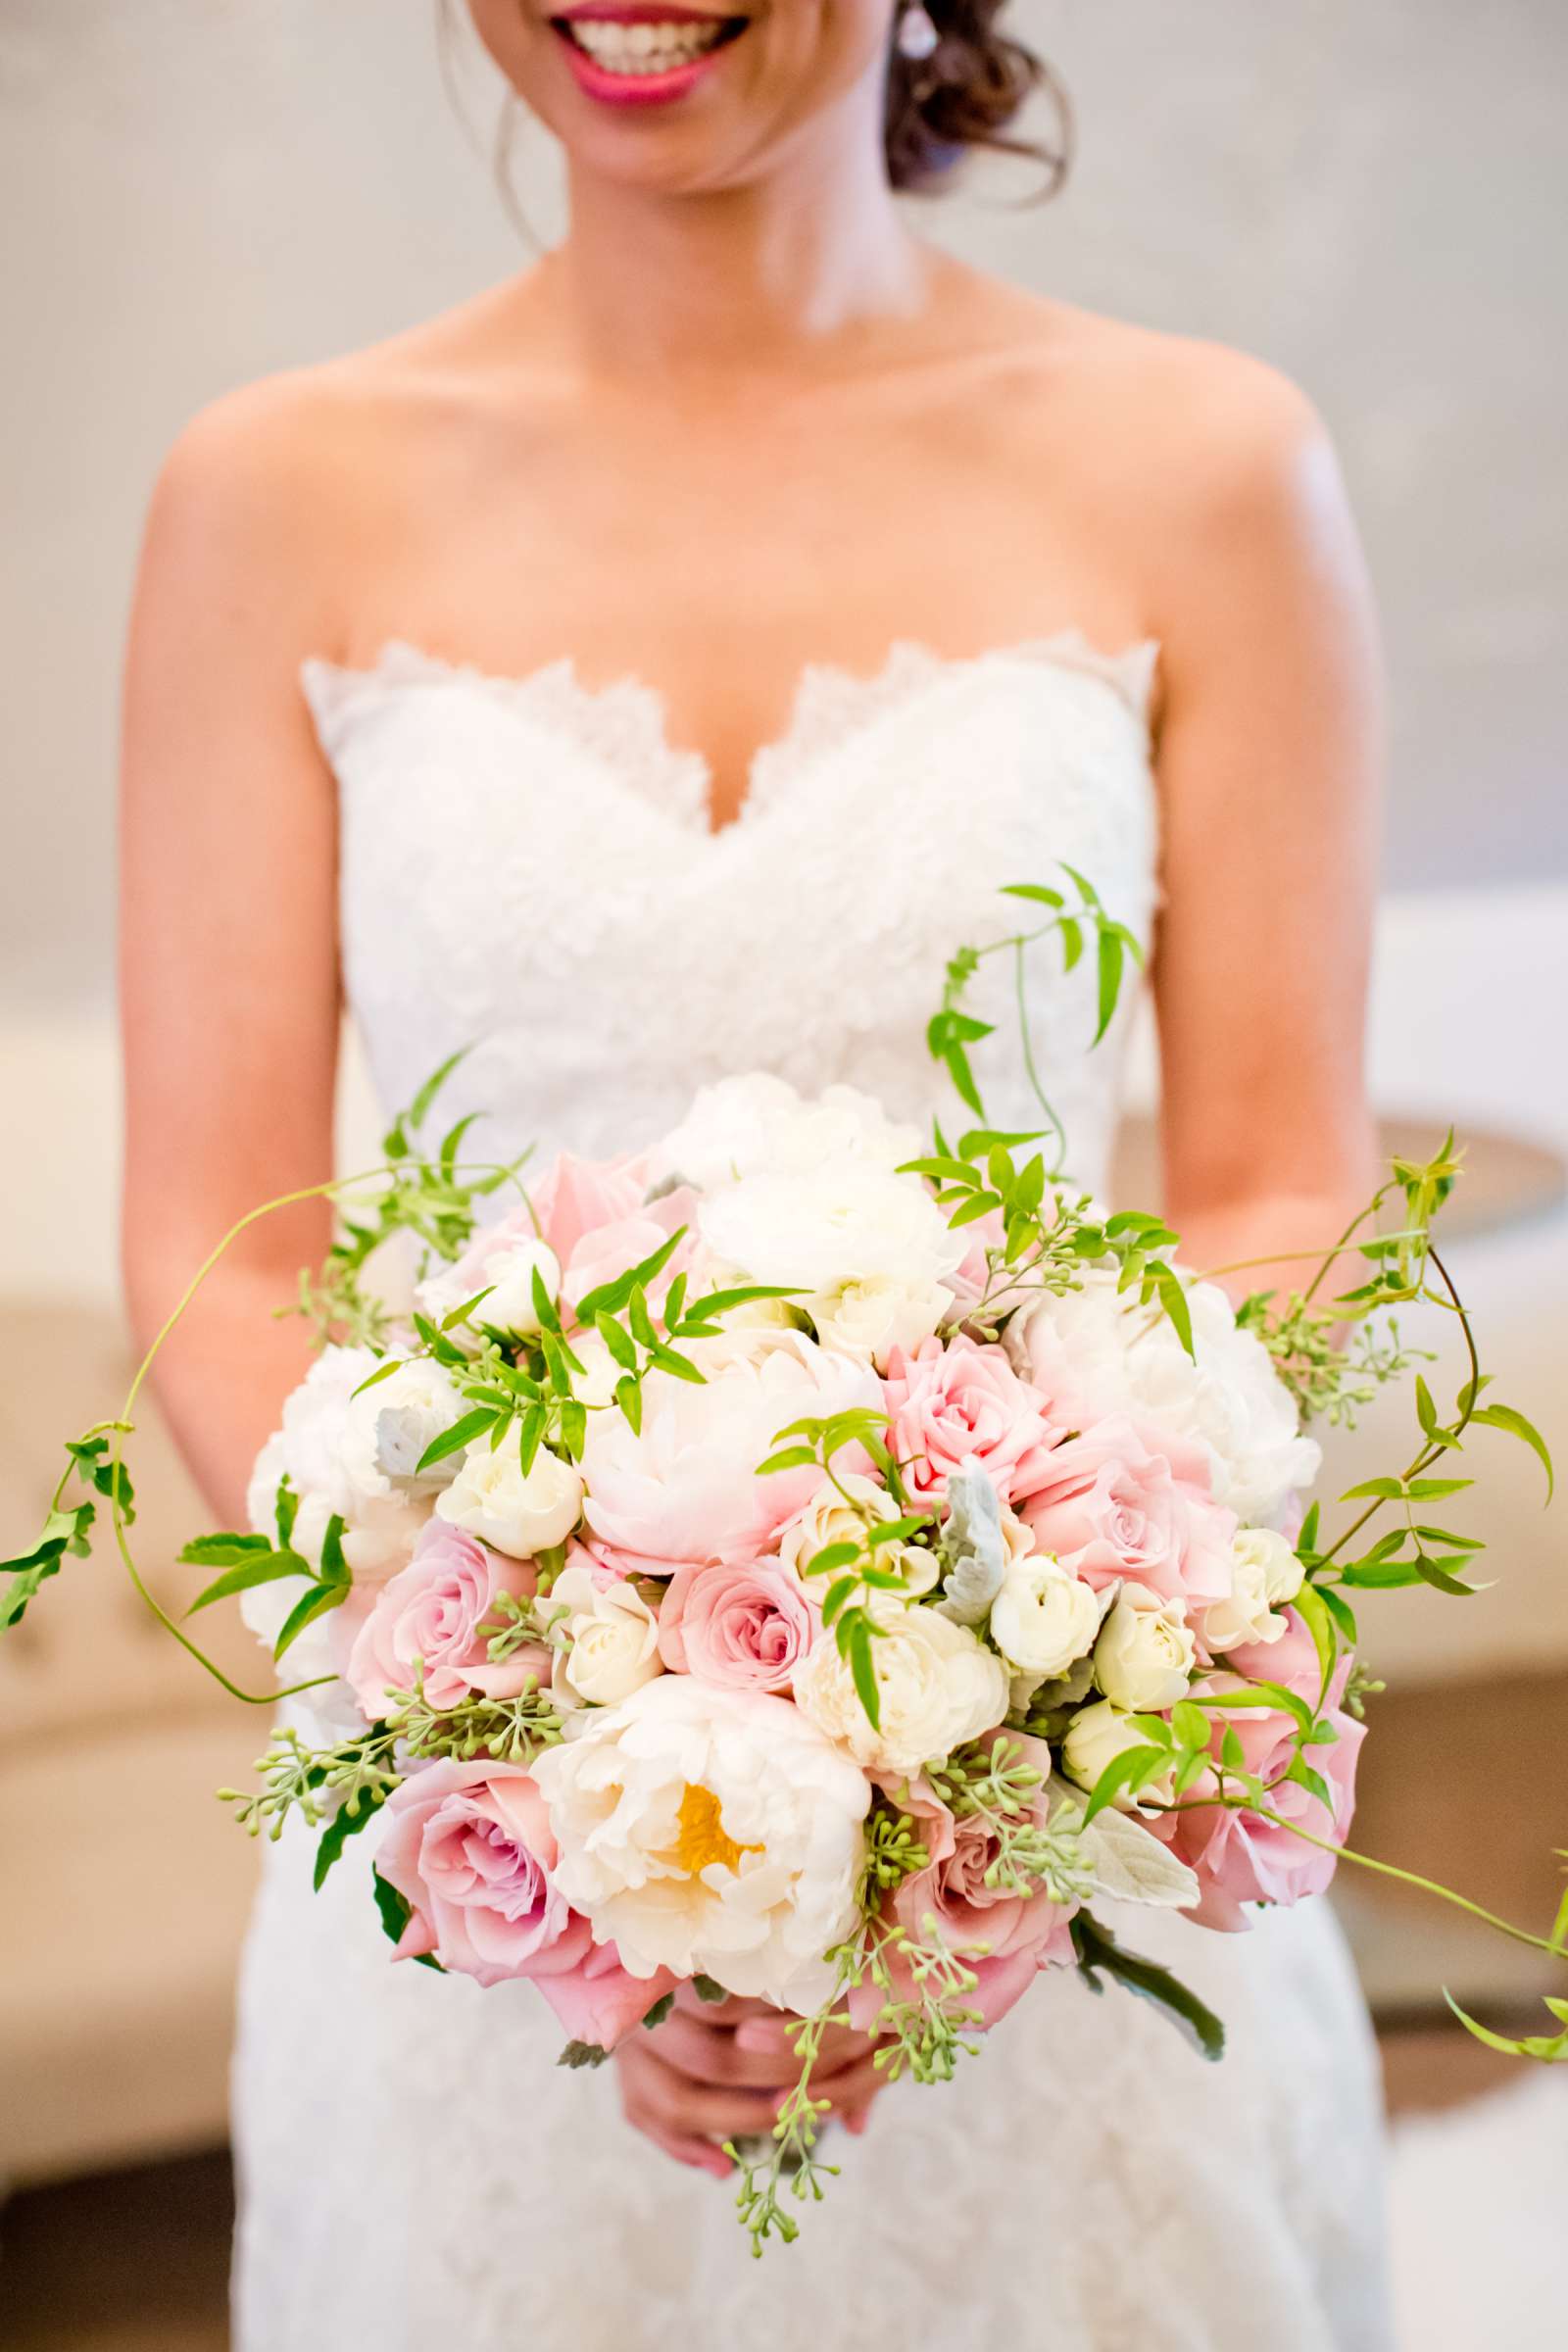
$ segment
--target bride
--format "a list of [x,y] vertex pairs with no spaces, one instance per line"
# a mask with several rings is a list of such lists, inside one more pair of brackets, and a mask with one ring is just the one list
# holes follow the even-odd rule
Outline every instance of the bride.
[[[1379,725],[1366,587],[1332,457],[1302,396],[1252,360],[1024,296],[911,235],[892,189],[936,182],[966,144],[996,142],[1040,70],[982,1],[745,0],[744,14],[609,0],[548,16],[542,0],[472,0],[476,29],[505,77],[566,150],[570,234],[524,276],[383,346],[232,395],[187,429],[156,491],[134,620],[126,698],[124,998],[128,1067],[127,1277],[137,1322],[159,1318],[210,1239],[249,1205],[328,1173],[340,1004],[346,990],[386,1101],[400,1102],[454,1045],[481,1039],[451,1094],[495,1114],[494,1143],[610,1151],[672,1123],[695,1085],[740,1067],[867,1086],[910,1118],[937,1102],[920,1029],[953,947],[1006,928],[995,891],[1070,858],[1155,947],[1168,1212],[1196,1265],[1301,1248],[1340,1229],[1369,1177],[1359,1054]],[[723,2185],[722,2137],[766,2127],[790,2068],[779,2019],[752,2003],[679,2013],[593,2078],[558,2073],[552,2021],[526,1985],[487,1991],[390,1964],[355,1862],[313,1896],[306,1851],[286,1838],[269,1861],[243,1983],[235,2123],[242,2194],[236,2298],[240,2352],[386,2352],[844,2346],[890,2337],[910,2351],[1370,2352],[1384,2344],[1376,2070],[1352,1977],[1324,1906],[1266,1916],[1244,1937],[1137,1926],[1227,2020],[1230,2055],[1205,2068],[1147,2005],[1047,1978],[942,2092],[879,2091],[863,2043],[840,2034],[827,2086],[843,2129],[843,2176],[797,2249],[754,2270]],[[167,1353],[163,1400],[225,1525],[306,1351],[299,1326],[269,1315],[327,1238],[318,1203],[255,1228]],[[1083,995],[1042,979],[1038,1045],[1087,1184],[1100,1182],[1115,1114],[1115,1039],[1093,1055]],[[987,1088],[1031,1125],[1004,1054]]]

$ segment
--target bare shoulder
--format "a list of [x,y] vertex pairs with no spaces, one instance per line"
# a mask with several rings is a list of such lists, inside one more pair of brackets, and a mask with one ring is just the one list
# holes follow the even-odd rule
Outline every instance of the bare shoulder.
[[311,563],[341,575],[397,525],[401,504],[418,498],[431,463],[483,406],[498,339],[492,321],[500,297],[487,296],[365,350],[268,376],[226,393],[199,412],[178,435],[165,459],[154,493],[149,523],[149,552],[196,552],[211,560],[278,568],[297,580]]

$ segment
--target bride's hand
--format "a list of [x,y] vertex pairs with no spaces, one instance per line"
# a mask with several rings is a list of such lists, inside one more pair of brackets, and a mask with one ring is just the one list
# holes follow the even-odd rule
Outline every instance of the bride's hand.
[[[799,2077],[786,2017],[761,2001],[736,1999],[706,2005],[689,1986],[680,1987],[668,2019],[652,2033],[636,2031],[614,2052],[626,2119],[675,2160],[722,2179],[734,2169],[717,2142],[736,2135],[768,2133],[775,2123],[779,2099]],[[835,2113],[853,2132],[863,2131],[882,2079],[872,2068],[873,2039],[845,2028],[828,2027],[812,2078],[812,2096],[830,2100]]]

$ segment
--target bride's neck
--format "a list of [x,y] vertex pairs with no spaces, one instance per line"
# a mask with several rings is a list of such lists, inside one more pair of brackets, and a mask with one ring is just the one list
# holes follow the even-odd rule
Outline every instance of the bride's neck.
[[676,196],[652,193],[577,170],[570,174],[570,231],[540,272],[582,362],[598,372],[648,379],[726,377],[788,367],[794,372],[831,371],[865,358],[882,330],[918,311],[927,291],[929,262],[901,220],[872,142],[840,138],[804,146],[773,173],[746,186]]

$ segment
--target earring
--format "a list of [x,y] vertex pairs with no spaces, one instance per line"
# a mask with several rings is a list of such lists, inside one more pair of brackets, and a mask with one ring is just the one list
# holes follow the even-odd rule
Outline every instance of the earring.
[[912,63],[923,62],[931,57],[939,45],[940,37],[937,27],[921,0],[907,0],[907,4],[901,10],[896,30],[895,44],[900,56]]

